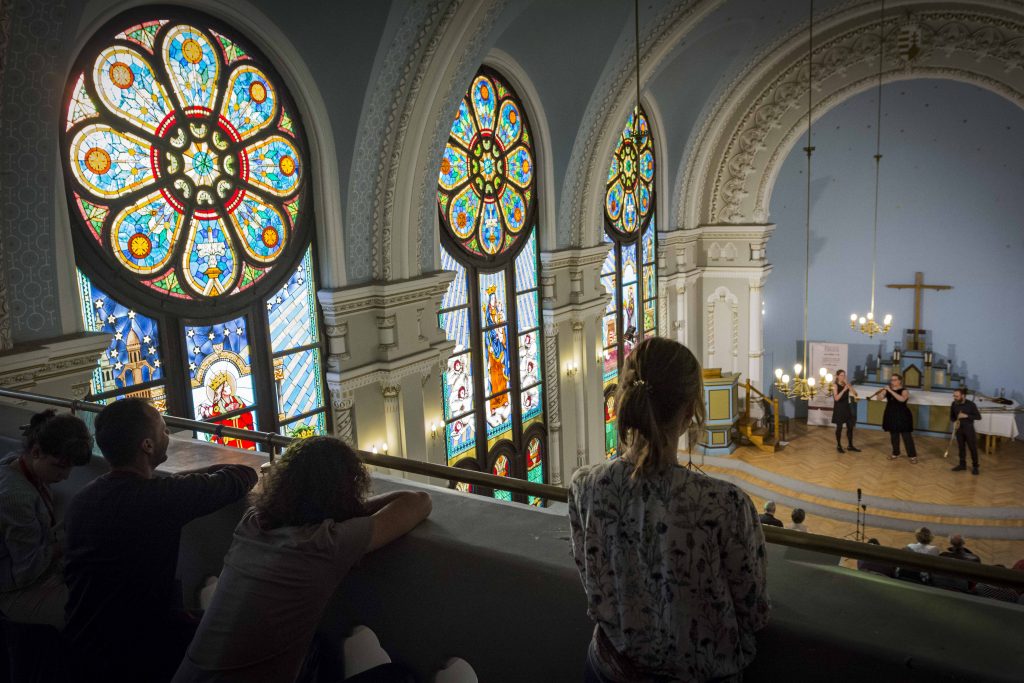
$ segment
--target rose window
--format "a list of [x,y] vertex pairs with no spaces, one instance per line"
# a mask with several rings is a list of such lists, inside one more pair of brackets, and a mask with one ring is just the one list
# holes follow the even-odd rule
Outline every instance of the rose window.
[[625,234],[632,234],[645,224],[651,211],[654,173],[654,158],[647,118],[641,113],[638,124],[635,115],[631,114],[620,137],[609,169],[605,209],[607,217],[616,231]]
[[442,219],[450,226],[453,235],[463,249],[472,255],[490,257],[503,253],[518,243],[530,221],[534,207],[534,161],[531,135],[519,105],[500,78],[485,72],[475,78],[469,91],[460,103],[440,165],[438,196]]
[[74,213],[81,219],[83,242],[114,268],[146,288],[180,300],[224,300],[259,283],[261,291],[275,285],[264,277],[282,258],[307,241],[296,234],[304,229],[304,148],[299,124],[291,115],[292,105],[270,69],[258,63],[253,51],[213,29],[160,20],[134,25],[82,54],[66,108],[65,155]]

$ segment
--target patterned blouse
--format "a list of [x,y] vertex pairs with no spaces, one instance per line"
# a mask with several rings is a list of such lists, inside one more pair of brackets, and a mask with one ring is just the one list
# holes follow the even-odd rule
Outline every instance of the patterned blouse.
[[640,671],[673,679],[702,680],[736,674],[753,661],[756,650],[754,633],[767,623],[770,605],[766,590],[766,558],[764,537],[755,508],[748,496],[734,485],[677,466],[658,476],[631,478],[635,466],[622,458],[579,469],[571,480],[569,507],[573,553],[588,599],[588,615],[598,624],[618,652]]

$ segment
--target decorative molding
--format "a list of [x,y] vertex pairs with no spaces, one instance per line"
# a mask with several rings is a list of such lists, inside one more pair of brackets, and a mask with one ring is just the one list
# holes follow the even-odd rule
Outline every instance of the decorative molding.
[[454,272],[440,271],[419,278],[387,283],[379,282],[348,288],[332,290],[319,290],[318,297],[328,325],[347,316],[366,311],[378,309],[388,309],[423,302],[433,303],[441,298],[454,278]]
[[356,444],[354,413],[354,395],[352,391],[346,389],[328,380],[333,418],[334,434],[350,445]]
[[[560,365],[557,329],[553,324],[550,333],[545,319],[544,348],[544,369],[547,379],[547,422],[550,430],[558,430],[561,424],[560,403]],[[554,457],[560,457],[560,454],[550,454]]]
[[70,387],[74,387],[91,376],[99,358],[109,344],[109,336],[96,333],[82,333],[69,337],[64,337],[24,347],[17,347],[0,355],[0,386],[12,389],[27,389],[41,383],[67,381]]
[[[750,65],[708,114],[675,195],[679,217],[688,211],[686,223],[760,223],[766,221],[771,190],[778,170],[798,137],[806,133],[807,56],[805,23]],[[883,76],[885,82],[915,78],[946,78],[973,83],[1001,95],[1024,108],[1021,43],[1024,38],[1024,19],[1020,3],[1003,0],[979,0],[967,8],[944,7],[916,0],[890,3],[884,25],[886,53]],[[818,117],[847,98],[877,83],[878,1],[849,4],[816,21],[812,87],[817,96],[811,118]],[[911,61],[900,48],[908,27],[920,32],[920,50]]]
[[378,332],[378,338],[379,342],[378,347],[380,351],[388,351],[398,347],[397,330],[397,315],[378,315],[376,318],[376,324]]
[[713,359],[716,364],[721,363],[716,354],[716,330],[715,319],[718,305],[728,305],[730,314],[730,328],[729,332],[730,354],[733,360],[732,372],[736,370],[739,351],[739,330],[738,297],[727,287],[719,286],[706,298],[706,314],[707,318],[706,329],[706,364],[711,365]]

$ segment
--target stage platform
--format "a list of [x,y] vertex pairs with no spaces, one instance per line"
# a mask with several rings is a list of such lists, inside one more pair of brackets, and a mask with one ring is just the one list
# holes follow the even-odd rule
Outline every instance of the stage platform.
[[891,450],[888,433],[868,429],[855,430],[855,442],[861,453],[837,453],[833,427],[808,427],[804,421],[791,423],[788,444],[773,454],[743,444],[730,456],[692,456],[706,473],[738,484],[760,505],[766,499],[774,499],[780,508],[776,516],[788,524],[792,507],[803,507],[808,513],[807,527],[814,532],[843,537],[855,530],[858,487],[862,492],[861,503],[867,506],[867,537],[876,537],[884,545],[900,547],[912,541],[912,531],[923,524],[937,535],[936,545],[945,547],[948,533],[963,533],[969,546],[987,562],[1011,565],[1024,557],[1024,442],[1004,440],[993,455],[980,454],[980,476],[950,470],[958,461],[955,442],[947,459],[942,458],[949,439],[915,435],[919,463],[913,464],[904,456],[894,461],[887,459]]

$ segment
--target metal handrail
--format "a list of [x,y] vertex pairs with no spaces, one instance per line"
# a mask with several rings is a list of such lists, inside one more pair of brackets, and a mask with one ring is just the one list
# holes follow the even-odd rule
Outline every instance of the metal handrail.
[[[1024,589],[1024,573],[999,567],[934,556],[838,538],[764,525],[764,536],[769,543],[861,560],[871,560],[932,573],[1020,589]],[[462,482],[567,503],[568,489],[558,486],[534,483],[394,456],[356,451],[363,462],[375,466],[457,482]],[[278,434],[231,428],[179,417],[165,416],[167,425],[285,447],[296,439]],[[99,412],[104,406],[98,404],[0,388],[0,397],[67,408],[73,411]]]
[[[365,464],[390,469],[498,490],[560,502],[567,502],[567,488],[547,484],[540,484],[466,469],[447,466],[395,456],[356,450],[357,454]],[[286,448],[297,439],[270,432],[240,429],[191,419],[165,415],[164,419],[168,427],[179,428],[226,437],[245,440],[282,448]],[[104,405],[81,400],[68,399],[0,388],[0,397],[3,397],[69,409],[73,412],[81,411],[95,413],[102,411]]]

